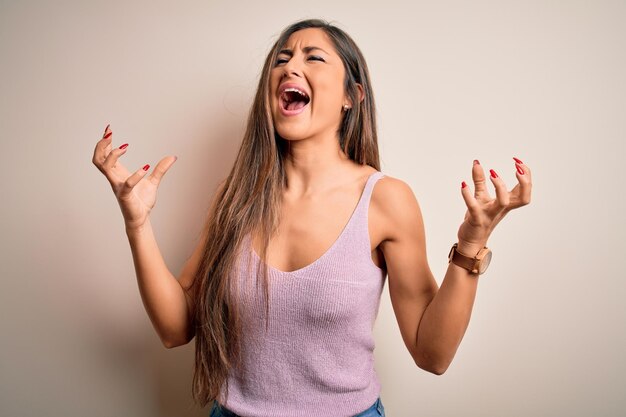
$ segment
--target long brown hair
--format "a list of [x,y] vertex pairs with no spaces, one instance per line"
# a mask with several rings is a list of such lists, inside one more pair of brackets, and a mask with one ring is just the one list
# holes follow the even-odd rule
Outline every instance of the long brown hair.
[[[204,406],[216,399],[221,402],[220,389],[224,383],[228,396],[228,375],[230,368],[239,364],[241,348],[241,324],[236,295],[230,290],[238,255],[243,240],[248,233],[258,233],[262,243],[260,258],[264,260],[263,277],[266,306],[266,329],[269,305],[267,246],[278,225],[282,194],[286,181],[283,163],[290,143],[275,132],[270,105],[269,79],[279,52],[292,33],[305,28],[320,28],[329,36],[345,67],[345,90],[353,105],[344,115],[338,133],[341,148],[350,159],[362,165],[366,164],[380,170],[375,114],[375,104],[366,62],[359,48],[347,33],[326,21],[318,19],[309,19],[296,22],[284,29],[272,47],[264,63],[255,97],[248,117],[246,130],[232,169],[215,194],[204,228],[204,233],[207,237],[201,262],[190,287],[185,289],[192,301],[193,324],[195,328],[196,350],[192,394],[197,404]],[[364,99],[360,102],[357,82],[363,86]]]

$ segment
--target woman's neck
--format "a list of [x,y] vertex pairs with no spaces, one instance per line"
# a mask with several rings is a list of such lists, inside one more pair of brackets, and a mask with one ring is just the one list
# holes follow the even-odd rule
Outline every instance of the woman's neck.
[[339,139],[336,137],[323,140],[305,139],[289,141],[287,154],[284,161],[285,172],[287,180],[286,188],[290,194],[299,195],[310,194],[330,187],[337,184],[337,180],[342,177],[357,165],[342,150],[339,145]]

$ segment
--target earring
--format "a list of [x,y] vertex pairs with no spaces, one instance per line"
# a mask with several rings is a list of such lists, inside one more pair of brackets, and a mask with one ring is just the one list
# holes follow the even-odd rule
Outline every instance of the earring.
[[343,106],[343,110],[346,111],[350,108],[347,104],[344,104]]

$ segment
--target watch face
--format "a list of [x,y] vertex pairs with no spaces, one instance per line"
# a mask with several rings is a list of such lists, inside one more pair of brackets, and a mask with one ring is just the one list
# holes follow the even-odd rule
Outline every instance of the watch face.
[[485,272],[489,265],[491,261],[492,256],[492,252],[490,251],[489,250],[483,258],[480,264],[479,274],[481,274]]

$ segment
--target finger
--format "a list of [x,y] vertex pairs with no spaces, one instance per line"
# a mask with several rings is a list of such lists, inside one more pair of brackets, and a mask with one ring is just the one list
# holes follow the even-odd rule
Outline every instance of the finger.
[[96,144],[94,151],[92,159],[92,163],[100,169],[111,149],[111,139],[112,133],[109,123],[106,127],[102,137]]
[[469,215],[473,217],[478,218],[480,214],[480,205],[478,201],[473,197],[469,188],[463,180],[461,186],[461,190],[462,196],[468,209]]
[[125,180],[121,188],[119,198],[123,198],[129,195],[138,182],[147,174],[147,171],[151,165],[147,164],[142,168],[141,168],[136,171]]
[[[531,171],[529,167],[520,160],[514,157],[513,159],[517,162],[515,163],[516,169],[516,170],[520,175],[526,175],[526,178],[530,180],[531,178]],[[519,168],[519,169],[516,168],[520,167]]]
[[112,133],[111,129],[110,128],[110,124],[108,124],[105,129],[103,133],[103,139],[109,139]]
[[481,199],[490,200],[491,198],[487,189],[485,177],[483,169],[478,160],[474,160],[472,171],[472,176],[475,188],[474,195],[475,199]]
[[103,171],[109,178],[108,172],[118,163],[119,157],[125,153],[129,143],[126,143],[110,151],[104,162],[102,164]]
[[518,180],[519,184],[519,200],[517,203],[520,205],[525,205],[530,203],[531,197],[532,182],[531,171],[529,167],[520,160],[514,157],[513,159],[516,161],[516,176]]
[[175,162],[178,158],[175,156],[169,156],[160,160],[155,167],[153,171],[149,176],[148,179],[156,185],[158,186],[162,179],[165,174],[169,169]]
[[102,141],[104,141],[104,152],[105,158],[110,153],[112,146],[112,136],[113,132],[110,128],[110,124],[106,126],[105,132]]
[[496,198],[497,204],[501,207],[507,207],[510,202],[510,196],[508,191],[504,182],[497,174],[493,169],[490,169],[490,178],[495,188],[496,194]]

